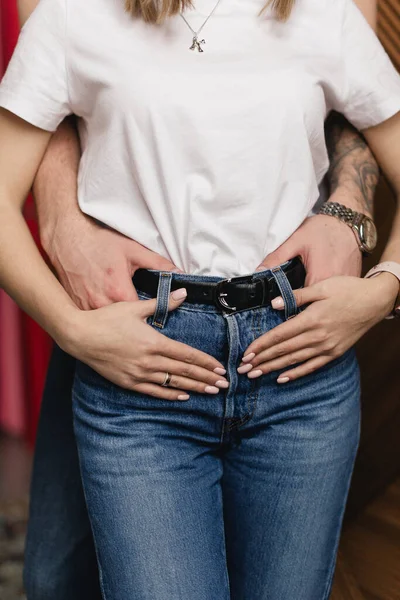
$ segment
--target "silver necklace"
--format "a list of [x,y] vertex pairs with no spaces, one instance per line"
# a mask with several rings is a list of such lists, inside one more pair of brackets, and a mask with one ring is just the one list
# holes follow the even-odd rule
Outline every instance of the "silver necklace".
[[219,4],[221,0],[217,0],[216,4],[199,29],[195,31],[181,12],[180,15],[188,27],[191,31],[193,35],[192,43],[189,49],[193,51],[196,50],[199,52],[204,52],[202,45],[206,44],[205,39],[198,40],[199,36],[202,30],[215,11]]

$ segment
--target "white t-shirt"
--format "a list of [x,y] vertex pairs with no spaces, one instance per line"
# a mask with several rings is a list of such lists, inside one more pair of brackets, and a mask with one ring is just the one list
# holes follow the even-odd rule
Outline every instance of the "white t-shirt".
[[[324,136],[324,120],[331,108],[343,113],[359,130],[382,122],[400,110],[400,78],[377,39],[352,0],[298,0],[288,23],[277,22],[271,10],[258,17],[265,0],[222,0],[201,33],[203,53],[189,50],[193,35],[179,14],[160,25],[147,24],[126,14],[123,0],[42,0],[23,29],[13,58],[0,87],[0,105],[39,127],[53,132],[65,116],[72,112],[82,118],[80,129],[83,153],[79,173],[79,203],[82,211],[164,256],[188,273],[233,276],[253,272],[263,258],[286,240],[304,220],[319,197],[318,188],[329,166]],[[185,17],[196,31],[215,5],[215,0],[196,0],[196,8],[186,10]]]

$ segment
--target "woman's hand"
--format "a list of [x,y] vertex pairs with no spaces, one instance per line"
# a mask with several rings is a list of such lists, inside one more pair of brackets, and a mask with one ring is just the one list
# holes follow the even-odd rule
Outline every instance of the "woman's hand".
[[[238,369],[239,373],[248,373],[248,378],[255,378],[270,372],[301,364],[281,374],[277,379],[278,383],[285,383],[311,373],[341,355],[347,350],[374,325],[390,313],[399,292],[399,281],[390,273],[383,273],[371,279],[364,279],[348,276],[333,277],[311,286],[294,292],[298,306],[309,305],[304,311],[255,340],[245,351],[241,364]],[[283,301],[281,297],[273,299],[272,306],[277,309],[283,309]]]
[[[75,329],[69,331],[68,340],[64,336],[56,340],[63,349],[91,367],[107,379],[124,388],[168,400],[185,400],[189,398],[188,391],[215,394],[229,385],[224,375],[226,371],[221,363],[213,357],[188,345],[170,339],[147,324],[145,320],[156,312],[156,299],[117,303],[92,311],[79,311]],[[170,295],[169,310],[173,310],[180,306],[186,297],[185,290],[176,290]],[[173,377],[168,387],[162,386],[167,371]]]

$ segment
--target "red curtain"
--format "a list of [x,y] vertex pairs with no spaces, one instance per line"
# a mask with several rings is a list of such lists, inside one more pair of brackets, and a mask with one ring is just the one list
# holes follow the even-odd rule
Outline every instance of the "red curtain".
[[[21,312],[8,296],[0,290],[0,427],[10,433],[24,436],[32,444],[34,440],[44,382],[51,346],[51,342],[47,335],[31,319]],[[10,58],[17,39],[19,30],[16,0],[0,0],[0,74],[3,72]],[[29,197],[26,206],[25,215],[33,236],[38,242],[38,233],[33,202]]]

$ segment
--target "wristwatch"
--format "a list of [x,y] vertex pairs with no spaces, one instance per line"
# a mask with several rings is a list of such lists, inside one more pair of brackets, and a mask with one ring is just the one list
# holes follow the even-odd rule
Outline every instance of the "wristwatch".
[[[369,278],[376,276],[383,272],[388,272],[395,276],[399,281],[400,286],[400,264],[396,262],[392,261],[387,261],[379,264],[375,266],[368,271],[364,277]],[[400,294],[399,292],[393,311],[385,319],[391,319],[396,317],[400,319]]]
[[317,213],[336,217],[351,227],[355,234],[358,245],[363,254],[371,254],[377,245],[377,229],[372,219],[366,215],[357,212],[343,205],[336,202],[325,202]]

